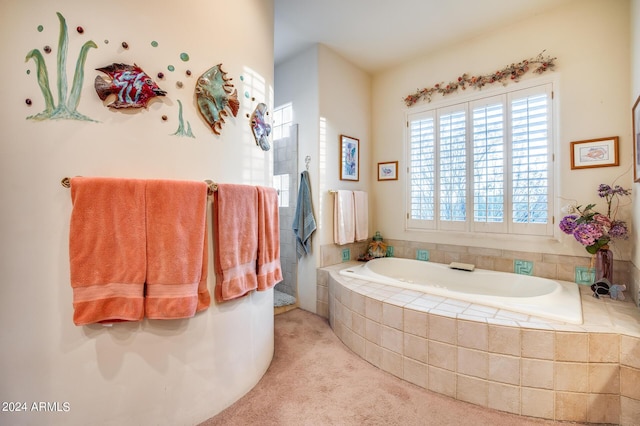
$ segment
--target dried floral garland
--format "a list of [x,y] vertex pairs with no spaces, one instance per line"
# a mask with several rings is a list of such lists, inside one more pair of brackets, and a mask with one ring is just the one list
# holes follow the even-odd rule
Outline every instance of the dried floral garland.
[[556,57],[543,56],[544,51],[534,58],[522,61],[516,64],[512,64],[492,74],[476,76],[470,76],[466,73],[457,78],[457,81],[451,82],[447,84],[441,83],[437,84],[430,88],[424,88],[404,98],[405,104],[409,107],[424,98],[427,102],[431,102],[431,98],[434,93],[439,93],[443,95],[449,94],[455,92],[459,89],[466,90],[467,86],[478,89],[488,84],[492,84],[498,82],[502,82],[505,86],[509,80],[518,81],[520,77],[529,71],[539,74],[552,69],[555,65]]

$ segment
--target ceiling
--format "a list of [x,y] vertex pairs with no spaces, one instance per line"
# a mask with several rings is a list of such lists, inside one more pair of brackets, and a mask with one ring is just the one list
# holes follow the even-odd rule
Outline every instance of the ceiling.
[[275,10],[274,60],[276,65],[307,49],[317,43],[323,44],[368,72],[372,74],[450,44],[475,37],[488,32],[493,28],[507,25],[561,6],[573,0],[337,0],[274,0]]

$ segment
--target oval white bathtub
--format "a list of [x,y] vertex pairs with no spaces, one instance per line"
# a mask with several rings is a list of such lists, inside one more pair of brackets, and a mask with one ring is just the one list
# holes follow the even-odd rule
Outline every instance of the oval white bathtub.
[[574,324],[582,324],[582,308],[578,286],[574,283],[518,274],[478,269],[471,272],[453,269],[443,264],[399,258],[379,258],[354,267],[345,268],[340,271],[341,275],[422,292],[443,297],[450,298]]

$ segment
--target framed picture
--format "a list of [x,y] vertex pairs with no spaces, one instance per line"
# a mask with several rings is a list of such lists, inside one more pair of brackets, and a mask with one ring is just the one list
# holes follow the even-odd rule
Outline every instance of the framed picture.
[[398,180],[398,161],[394,161],[392,162],[384,162],[378,163],[378,181],[391,180]]
[[355,138],[343,135],[340,135],[340,180],[359,181],[359,140]]
[[639,106],[640,100],[640,95],[635,102],[632,109],[633,137],[633,148],[634,170],[634,182],[640,182],[640,110]]
[[618,142],[619,137],[612,137],[588,140],[571,142],[571,169],[579,169],[600,167],[619,166]]

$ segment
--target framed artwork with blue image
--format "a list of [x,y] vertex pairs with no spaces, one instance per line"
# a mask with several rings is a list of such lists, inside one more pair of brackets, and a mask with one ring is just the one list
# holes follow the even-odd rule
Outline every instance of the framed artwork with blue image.
[[359,139],[343,135],[340,135],[340,180],[359,181]]

